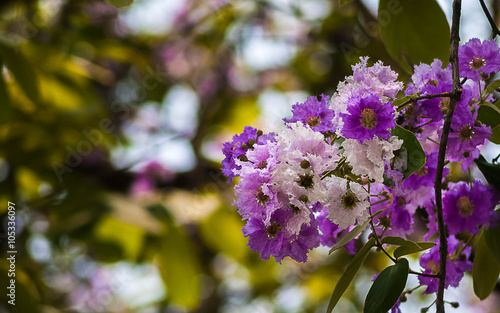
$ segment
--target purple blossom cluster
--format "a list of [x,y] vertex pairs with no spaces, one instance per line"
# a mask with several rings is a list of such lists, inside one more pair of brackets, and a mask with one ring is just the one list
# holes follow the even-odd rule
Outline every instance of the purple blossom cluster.
[[[359,63],[353,66],[353,75],[340,82],[333,96],[311,97],[292,106],[292,117],[284,119],[285,129],[275,133],[267,133],[248,126],[230,142],[224,143],[223,173],[232,181],[234,177],[240,177],[235,189],[237,198],[235,205],[246,224],[242,233],[249,238],[248,245],[265,260],[272,256],[280,263],[286,256],[304,263],[310,250],[320,245],[332,246],[355,226],[371,220],[375,237],[417,235],[416,230],[427,241],[437,233],[436,209],[434,188],[438,159],[438,151],[446,109],[450,99],[445,95],[452,90],[451,66],[444,66],[440,60],[416,66],[411,81],[404,90],[403,82],[397,82],[397,74],[379,61],[368,67],[368,58],[361,58]],[[500,52],[495,42],[473,39],[459,49],[460,72],[466,80],[453,117],[446,155],[446,162],[457,162],[465,172],[480,154],[480,148],[491,136],[491,128],[478,121],[479,106],[492,96],[482,94],[485,76],[500,71]],[[498,215],[494,210],[500,199],[498,191],[478,180],[471,182],[449,182],[447,177],[450,171],[447,167],[443,172],[443,213],[450,239],[446,286],[457,286],[465,271],[472,269],[468,257],[471,248],[455,238],[463,234],[475,235],[484,227],[496,227]],[[412,131],[425,153],[425,163],[418,169],[409,169],[415,151],[407,150],[404,139],[392,134],[396,127]],[[435,246],[419,258],[424,274],[439,273],[439,247]],[[420,277],[420,284],[427,286],[425,294],[437,291],[437,280],[432,277]],[[404,93],[408,100],[402,105],[394,105],[398,93]],[[423,233],[415,221],[423,217],[427,223]],[[353,240],[346,247],[350,253],[356,253]]]

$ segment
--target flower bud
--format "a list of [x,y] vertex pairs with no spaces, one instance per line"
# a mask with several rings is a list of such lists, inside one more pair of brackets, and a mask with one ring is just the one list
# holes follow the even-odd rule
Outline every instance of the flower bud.
[[250,139],[247,141],[247,145],[252,148],[254,147],[252,146],[258,142],[254,139]]
[[263,135],[263,131],[259,129],[258,131],[257,129],[257,137],[259,137]]
[[310,162],[306,160],[302,160],[304,161],[301,161],[300,165],[302,169],[306,169],[310,167]]
[[458,308],[459,307],[459,303],[457,302],[451,302],[450,305],[454,308]]

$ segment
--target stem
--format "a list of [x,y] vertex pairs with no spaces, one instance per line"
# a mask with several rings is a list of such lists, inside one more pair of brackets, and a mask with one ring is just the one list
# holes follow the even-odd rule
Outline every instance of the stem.
[[461,92],[458,62],[459,30],[461,11],[461,0],[453,0],[453,9],[451,35],[450,41],[451,45],[450,62],[452,66],[453,87],[447,112],[443,127],[439,148],[438,159],[435,180],[434,184],[438,225],[440,244],[439,252],[440,256],[439,276],[439,280],[436,303],[436,313],[444,313],[444,295],[446,272],[446,263],[448,252],[448,247],[447,236],[443,214],[441,189],[448,136],[450,131],[452,119],[456,104],[461,96]]
[[[372,229],[373,237],[375,238],[376,242],[376,247],[380,249],[384,254],[396,264],[397,262],[398,261],[394,258],[384,249],[379,237],[376,232],[375,226],[371,217],[370,219],[370,225]],[[370,204],[369,211],[370,216],[372,216],[372,213],[371,206]]]
[[492,30],[493,35],[492,38],[493,38],[498,35],[500,35],[500,31],[496,25],[496,24],[487,7],[484,1],[485,0],[479,0],[479,1],[484,12],[487,18]]

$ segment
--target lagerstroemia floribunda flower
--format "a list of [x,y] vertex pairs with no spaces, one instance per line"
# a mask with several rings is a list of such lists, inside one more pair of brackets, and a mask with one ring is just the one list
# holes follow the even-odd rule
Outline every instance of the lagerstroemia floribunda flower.
[[477,38],[473,38],[466,43],[466,44],[459,47],[458,55],[459,59],[459,69],[461,76],[477,81],[481,80],[481,73],[488,75],[500,71],[500,49],[494,40],[486,40],[482,42]]
[[[452,88],[451,66],[444,67],[441,61],[415,66],[415,72],[403,94],[413,97],[403,105],[393,105],[398,93],[403,92],[403,83],[397,81],[397,74],[379,61],[372,66],[368,66],[368,58],[361,58],[360,62],[352,67],[353,75],[340,82],[333,96],[310,97],[292,106],[292,117],[284,119],[285,127],[276,133],[267,133],[248,126],[230,142],[223,143],[223,172],[230,180],[240,177],[235,189],[238,211],[246,224],[243,228],[244,235],[249,238],[248,245],[265,260],[272,256],[280,263],[286,256],[304,263],[310,250],[320,245],[333,246],[354,227],[370,220],[374,237],[389,236],[405,237],[413,232],[427,240],[437,232],[434,186],[438,161],[438,148],[449,98],[435,95],[450,92]],[[460,49],[460,67],[467,67],[463,75],[473,80],[462,86],[462,94],[456,106],[447,148],[446,161],[460,163],[464,171],[470,168],[480,152],[479,148],[491,137],[492,129],[478,121],[478,111],[484,97],[491,100],[491,95],[482,95],[485,85],[481,75],[500,71],[499,48],[491,41],[472,40]],[[496,190],[479,181],[448,183],[449,168],[444,168],[442,193],[444,217],[450,237],[448,268],[446,286],[457,286],[464,272],[471,269],[471,262],[454,254],[458,246],[466,256],[471,250],[454,239],[453,235],[478,233],[482,227],[496,227],[498,217],[494,209],[500,198]],[[437,245],[421,257],[420,262],[425,274],[436,274],[439,270],[439,253]],[[426,294],[437,291],[437,279],[430,277],[419,277],[421,285],[427,285]],[[415,216],[424,216],[427,222],[426,231],[420,230]],[[355,246],[352,240],[346,247],[350,253],[355,253]],[[419,166],[415,167],[415,153],[419,153]]]

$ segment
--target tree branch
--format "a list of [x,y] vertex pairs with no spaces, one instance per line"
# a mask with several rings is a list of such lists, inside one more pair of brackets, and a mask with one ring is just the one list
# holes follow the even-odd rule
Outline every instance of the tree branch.
[[487,7],[484,1],[485,0],[479,0],[482,8],[487,18],[492,30],[493,36],[493,38],[498,35],[500,35],[500,31],[496,25],[496,24]]
[[444,295],[446,272],[446,263],[448,252],[448,246],[446,229],[444,223],[442,203],[442,195],[441,190],[442,186],[443,170],[445,162],[446,148],[452,120],[456,104],[461,96],[461,89],[459,75],[458,58],[459,34],[459,30],[461,11],[461,0],[453,0],[453,10],[451,34],[450,41],[451,45],[450,62],[452,66],[453,88],[451,94],[450,100],[443,127],[439,148],[438,158],[435,181],[434,183],[436,203],[438,225],[440,241],[440,247],[439,251],[440,255],[439,280],[436,303],[436,313],[444,313]]

